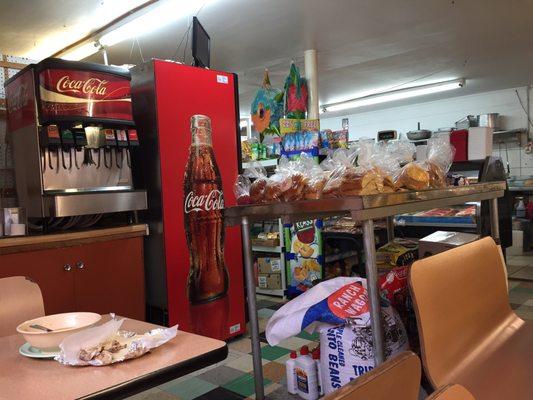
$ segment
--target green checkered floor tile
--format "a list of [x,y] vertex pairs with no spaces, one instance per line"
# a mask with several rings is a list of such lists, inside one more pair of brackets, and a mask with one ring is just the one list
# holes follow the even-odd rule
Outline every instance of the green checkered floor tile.
[[261,348],[261,357],[264,359],[271,361],[275,360],[285,355],[290,353],[290,350],[282,347],[274,346],[268,346],[268,345]]
[[178,396],[180,400],[192,400],[216,388],[218,386],[211,383],[193,376],[192,378],[179,382],[171,386],[165,387],[165,391]]
[[[226,389],[239,394],[246,397],[250,396],[255,393],[255,387],[254,378],[252,374],[246,374],[229,382],[221,386]],[[264,379],[264,384],[265,388],[272,383],[269,379]]]

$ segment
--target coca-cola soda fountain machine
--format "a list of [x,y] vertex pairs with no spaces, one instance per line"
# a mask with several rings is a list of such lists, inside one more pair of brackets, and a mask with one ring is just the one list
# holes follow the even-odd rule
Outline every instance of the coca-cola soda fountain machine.
[[8,139],[13,147],[17,195],[20,206],[25,207],[28,217],[42,218],[75,216],[139,210],[146,208],[146,192],[133,187],[131,154],[136,151],[139,141],[131,110],[130,75],[127,69],[96,64],[55,59],[46,59],[37,64],[30,64],[6,82],[7,116]]
[[179,323],[181,329],[221,339],[226,339],[243,333],[245,328],[242,248],[240,227],[224,227],[223,207],[236,204],[232,188],[238,173],[240,149],[237,78],[235,74],[188,66],[171,61],[153,60],[132,69],[132,96],[134,116],[139,130],[142,158],[136,160],[142,167],[142,174],[134,174],[134,180],[148,189],[148,209],[140,215],[150,225],[150,233],[145,242],[145,261],[147,286],[148,320],[168,325]]

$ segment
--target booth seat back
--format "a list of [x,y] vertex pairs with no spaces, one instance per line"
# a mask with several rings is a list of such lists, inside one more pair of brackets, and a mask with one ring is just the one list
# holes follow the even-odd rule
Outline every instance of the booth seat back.
[[409,280],[419,330],[423,364],[428,378],[435,388],[454,382],[453,378],[456,370],[469,362],[469,356],[474,356],[481,351],[485,351],[498,331],[513,314],[508,301],[505,267],[500,250],[492,238],[488,237],[415,262],[412,266]]
[[323,400],[360,400],[364,399],[381,400],[389,400],[393,398],[396,400],[417,400],[420,386],[421,371],[420,360],[413,352],[406,351],[389,360],[355,380],[326,396]]

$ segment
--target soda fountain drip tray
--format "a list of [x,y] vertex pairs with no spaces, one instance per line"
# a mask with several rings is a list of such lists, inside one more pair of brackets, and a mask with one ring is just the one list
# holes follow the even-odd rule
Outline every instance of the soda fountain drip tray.
[[142,210],[147,209],[147,200],[146,191],[142,190],[129,190],[127,191],[109,191],[81,193],[47,194],[43,195],[43,212],[46,217],[61,217],[129,211]]

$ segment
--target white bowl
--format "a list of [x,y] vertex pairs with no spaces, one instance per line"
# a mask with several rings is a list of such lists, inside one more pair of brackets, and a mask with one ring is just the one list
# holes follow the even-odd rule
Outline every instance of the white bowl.
[[[17,328],[17,332],[23,335],[24,339],[32,346],[39,349],[57,350],[63,339],[68,336],[83,329],[94,325],[101,320],[101,315],[89,312],[73,312],[67,313],[49,315],[26,321],[20,324]],[[34,324],[40,325],[47,328],[52,329],[52,332],[48,332],[38,329],[29,327]]]

